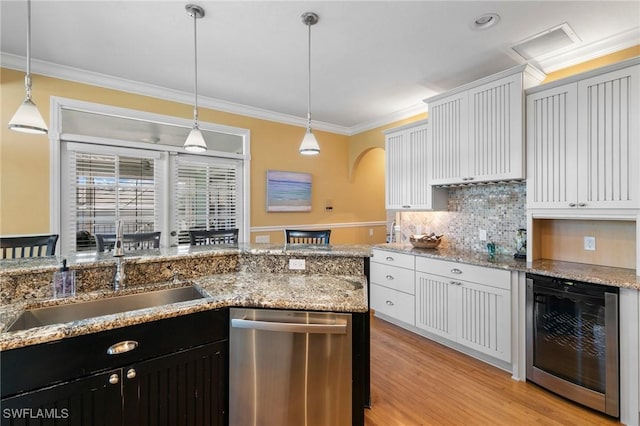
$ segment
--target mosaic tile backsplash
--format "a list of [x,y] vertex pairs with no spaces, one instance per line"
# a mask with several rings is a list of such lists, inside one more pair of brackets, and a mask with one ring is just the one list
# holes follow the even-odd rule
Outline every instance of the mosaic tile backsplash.
[[[526,228],[526,185],[523,181],[515,183],[501,183],[452,188],[448,188],[448,212],[406,212],[398,213],[396,219],[400,224],[403,243],[409,244],[409,236],[414,234],[429,233],[444,234],[442,246],[454,247],[458,249],[485,252],[487,242],[492,241],[496,246],[496,253],[509,254],[515,253],[515,239],[518,228]],[[487,230],[487,241],[480,241],[479,236],[479,229]]]

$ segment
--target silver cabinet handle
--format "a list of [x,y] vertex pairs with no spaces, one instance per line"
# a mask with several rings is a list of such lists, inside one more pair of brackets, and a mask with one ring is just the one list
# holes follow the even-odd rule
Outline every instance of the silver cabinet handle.
[[136,377],[136,370],[132,368],[131,368],[127,371],[126,376],[128,379],[132,379]]
[[450,281],[451,286],[452,285],[461,286],[462,284],[462,282],[456,281]]
[[395,259],[393,257],[389,256],[388,255],[385,259],[388,261],[394,261]]
[[569,206],[572,207],[576,207],[576,203],[569,203]]
[[303,323],[288,323],[264,321],[240,319],[231,319],[231,327],[238,328],[259,330],[279,332],[300,333],[329,334],[347,334],[347,324],[346,320],[336,320],[335,324]]
[[385,303],[390,306],[394,306],[394,302],[390,301],[391,300],[386,300],[386,302]]
[[394,280],[394,277],[391,275],[386,275],[386,279],[389,280]]
[[409,205],[403,205],[402,208],[411,208],[411,206]]
[[133,350],[137,348],[139,344],[137,341],[129,340],[125,340],[127,341],[122,341],[114,344],[110,346],[107,350],[107,354],[111,355],[115,355],[128,352]]
[[452,268],[451,271],[451,273],[458,274],[462,274],[462,270],[461,270],[457,268]]
[[111,374],[108,380],[110,384],[114,385],[119,383],[119,378],[118,374],[114,374],[116,373],[112,374]]
[[467,177],[463,177],[462,179],[463,181],[467,181],[469,179]]
[[585,207],[586,205],[586,203],[578,203],[578,207]]
[[474,177],[468,177],[467,180],[472,181],[470,180],[474,180]]

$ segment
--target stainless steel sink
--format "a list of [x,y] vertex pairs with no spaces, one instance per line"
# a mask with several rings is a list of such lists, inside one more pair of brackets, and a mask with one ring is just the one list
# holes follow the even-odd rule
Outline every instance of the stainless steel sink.
[[22,313],[6,331],[24,330],[42,326],[69,322],[117,313],[165,305],[173,303],[198,299],[204,297],[195,287],[187,286],[149,292],[119,296],[92,301],[75,303],[50,307],[27,310]]

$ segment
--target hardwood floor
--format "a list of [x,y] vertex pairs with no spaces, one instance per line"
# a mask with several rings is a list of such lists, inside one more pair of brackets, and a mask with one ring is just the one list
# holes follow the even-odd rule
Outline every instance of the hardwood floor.
[[462,425],[610,425],[620,424],[617,420],[583,407],[553,394],[533,384],[513,380],[508,373],[402,329],[380,319],[371,317],[371,362],[372,408],[365,411],[365,426]]

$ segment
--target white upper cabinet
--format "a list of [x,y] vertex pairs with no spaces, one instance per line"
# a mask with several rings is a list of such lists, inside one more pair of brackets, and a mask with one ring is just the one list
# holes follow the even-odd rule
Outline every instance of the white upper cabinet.
[[534,89],[527,97],[527,155],[528,161],[527,208],[566,209],[640,209],[640,187],[638,167],[640,160],[640,66],[636,60],[635,65],[625,66],[618,65],[601,70],[588,73],[565,84],[552,84]]
[[523,89],[539,82],[543,76],[529,66],[520,66],[475,82],[441,95],[427,99],[431,125],[430,134],[433,148],[431,184],[438,185],[521,179],[525,178],[524,158],[523,111],[524,96]]
[[426,121],[421,121],[416,123],[387,131],[385,135],[386,169],[386,208],[390,210],[421,210],[446,209],[446,194],[438,189],[434,190],[429,183],[430,173],[429,169],[430,163],[430,145],[428,139],[428,125]]

